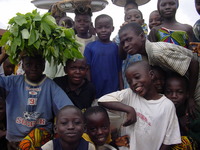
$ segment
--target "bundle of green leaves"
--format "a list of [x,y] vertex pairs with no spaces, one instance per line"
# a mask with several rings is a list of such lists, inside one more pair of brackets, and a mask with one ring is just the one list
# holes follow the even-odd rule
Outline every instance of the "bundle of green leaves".
[[23,14],[17,13],[15,17],[11,18],[8,23],[9,25],[7,31],[3,35],[0,41],[0,46],[4,46],[4,48],[9,57],[10,61],[14,64],[16,64],[19,62],[22,55],[30,56],[41,55],[48,61],[51,62],[51,60],[58,64],[62,63],[63,65],[67,59],[74,59],[83,57],[79,50],[80,45],[75,39],[75,34],[73,29],[68,29],[57,25],[55,19],[48,12],[42,15],[36,10],[34,10],[30,13]]

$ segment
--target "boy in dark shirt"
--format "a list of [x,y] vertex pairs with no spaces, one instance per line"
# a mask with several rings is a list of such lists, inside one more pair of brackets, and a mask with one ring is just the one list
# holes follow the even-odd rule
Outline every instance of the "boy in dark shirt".
[[85,59],[76,59],[75,61],[73,60],[68,60],[66,63],[66,67],[65,65],[64,70],[67,75],[60,77],[55,78],[54,80],[65,92],[69,97],[75,106],[77,106],[79,109],[84,110],[91,106],[92,103],[95,98],[95,89],[92,83],[90,82],[86,79],[86,75],[88,68]]

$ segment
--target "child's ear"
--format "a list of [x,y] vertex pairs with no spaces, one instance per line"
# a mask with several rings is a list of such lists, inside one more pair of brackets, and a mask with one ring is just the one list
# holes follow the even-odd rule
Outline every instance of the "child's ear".
[[112,32],[113,32],[115,28],[114,29],[114,25],[112,28]]
[[85,125],[84,123],[84,133],[87,133],[86,123]]
[[54,133],[57,133],[57,126],[55,124],[54,129]]
[[142,19],[142,26],[144,23],[144,19]]
[[156,78],[155,74],[153,70],[150,70],[149,73],[151,79],[153,82]]

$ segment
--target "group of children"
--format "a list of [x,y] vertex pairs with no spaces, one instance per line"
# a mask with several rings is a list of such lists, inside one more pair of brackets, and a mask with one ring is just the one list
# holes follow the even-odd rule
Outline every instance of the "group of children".
[[[142,13],[138,8],[137,3],[133,1],[129,1],[125,6],[125,15],[123,24],[120,29],[118,34],[113,41],[110,38],[114,29],[113,20],[109,15],[104,14],[100,15],[95,19],[94,26],[94,31],[91,20],[92,14],[91,9],[85,10],[79,7],[75,11],[75,18],[72,24],[76,34],[76,40],[82,44],[80,49],[85,58],[82,59],[68,60],[63,68],[63,73],[58,76],[54,75],[50,76],[53,80],[47,78],[48,74],[43,70],[54,70],[50,64],[45,69],[45,60],[39,56],[28,57],[26,56],[22,57],[22,67],[25,73],[17,76],[0,77],[0,87],[4,88],[7,92],[1,92],[0,103],[0,119],[0,139],[6,135],[9,149],[27,149],[58,150],[66,149],[73,150],[114,150],[118,149],[123,150],[129,149],[144,150],[148,149],[155,150],[182,149],[197,149],[200,142],[200,132],[198,128],[200,122],[199,115],[196,110],[200,104],[199,67],[199,56],[191,51],[189,43],[195,38],[191,26],[177,22],[175,18],[176,11],[179,5],[178,0],[158,0],[158,10],[151,12],[149,22],[150,34],[147,33],[147,26],[144,21]],[[65,16],[60,17],[56,22],[61,25]],[[195,0],[196,7],[200,3],[199,0]],[[3,93],[6,94],[6,105],[5,103]],[[5,122],[5,113],[7,116],[7,125]],[[94,106],[97,99],[99,106]]]

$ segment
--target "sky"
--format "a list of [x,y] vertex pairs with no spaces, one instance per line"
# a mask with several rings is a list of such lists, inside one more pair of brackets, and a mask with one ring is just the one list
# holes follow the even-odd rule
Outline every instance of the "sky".
[[[17,12],[24,13],[30,12],[37,8],[31,2],[31,0],[0,0],[0,28],[2,29],[6,29],[7,25],[7,21],[8,22],[10,18],[14,17]],[[177,11],[176,16],[177,21],[193,26],[194,24],[200,17],[196,11],[195,7],[194,0],[179,0],[179,7]],[[107,0],[109,4],[106,7],[106,8],[101,11],[93,13],[92,19],[94,23],[94,21],[95,17],[101,14],[107,14],[111,16],[113,18],[115,29],[111,37],[114,37],[117,33],[120,27],[124,20],[124,11],[123,7],[119,7],[113,4],[112,4],[111,0]],[[157,9],[157,0],[152,0],[145,5],[139,6],[139,8],[142,12],[146,23],[148,24],[149,16],[149,15],[152,11]],[[44,9],[38,9],[41,13],[42,14],[48,11]],[[73,20],[74,18],[74,14],[72,13],[67,13],[68,16],[72,17]]]

